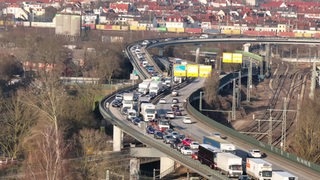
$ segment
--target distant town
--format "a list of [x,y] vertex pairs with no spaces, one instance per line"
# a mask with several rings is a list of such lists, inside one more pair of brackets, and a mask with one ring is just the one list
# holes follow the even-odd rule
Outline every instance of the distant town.
[[9,0],[1,3],[1,13],[0,26],[6,29],[21,26],[29,27],[27,26],[46,28],[55,28],[56,34],[63,34],[73,36],[78,36],[82,30],[114,30],[149,31],[175,33],[192,33],[197,34],[205,33],[212,34],[219,33],[233,35],[260,36],[299,37],[308,38],[319,38],[320,14],[319,2],[289,1],[267,1],[261,2],[254,0],[248,0],[244,1],[236,0],[219,0],[215,1],[209,0],[164,0],[160,1],[152,0],[148,1],[144,0],[114,1],[54,1],[48,0],[24,2],[12,0]]

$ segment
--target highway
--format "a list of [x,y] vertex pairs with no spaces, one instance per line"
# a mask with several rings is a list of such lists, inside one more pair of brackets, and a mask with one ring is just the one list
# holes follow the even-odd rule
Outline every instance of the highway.
[[[132,125],[128,125],[128,121],[122,119],[123,117],[116,111],[110,107],[111,113],[105,108],[105,101],[100,102],[100,111],[106,119],[110,119],[112,123],[120,127],[124,131],[138,140],[148,145],[158,149],[163,152],[167,154],[174,159],[178,161],[182,164],[197,172],[201,175],[207,178],[213,177],[214,172],[213,172],[197,162],[191,162],[192,159],[186,157],[182,157],[176,150],[168,150],[171,149],[158,144],[160,143],[155,143],[153,138],[146,139],[145,133],[138,129],[132,128]],[[300,177],[298,179],[320,179],[320,175],[314,171],[310,169],[296,163],[293,163],[281,157],[268,154],[267,160],[273,164],[275,169],[280,169],[288,171]],[[175,119],[173,123],[187,135],[193,136],[194,139],[201,141],[203,135],[210,135],[211,132],[215,132],[219,130],[202,123],[198,119],[195,124],[189,125],[183,125],[179,119]],[[230,38],[226,39],[216,39],[216,41],[210,39],[200,40],[205,42],[226,42],[224,41],[232,42],[233,39],[236,42],[262,42],[255,39],[251,38],[252,40],[237,38]],[[232,137],[227,135],[229,141],[233,143],[238,147],[246,150],[252,148],[247,142],[242,141],[236,137]],[[147,47],[155,47],[161,45],[175,44],[182,43],[195,43],[199,40],[174,40],[171,42],[169,41],[152,44]],[[189,84],[186,90],[181,90],[182,94],[181,98],[183,99],[187,98],[188,94],[194,91],[202,85],[197,83],[197,82]],[[168,107],[159,104],[158,108],[163,110],[158,111],[163,114],[164,110],[162,109],[168,109]],[[294,42],[289,42],[286,40],[280,40],[279,44],[280,43],[292,44]],[[306,42],[300,41],[298,42],[303,44],[314,43],[310,40],[306,40]],[[217,175],[214,179],[225,179],[222,177]],[[236,153],[242,154],[245,152],[240,150]],[[266,40],[263,42],[272,42],[275,40]],[[198,80],[198,83],[203,83],[202,80]],[[140,66],[136,62],[135,63],[136,66]],[[145,76],[140,78],[146,78],[146,74]]]
[[[184,124],[182,121],[182,117],[178,117],[171,121],[178,131],[201,143],[202,141],[202,137],[205,136],[212,135],[213,132],[219,132],[219,129],[212,127],[208,124],[205,124],[190,115],[187,116],[192,117],[195,123],[191,124]],[[273,165],[273,170],[284,170],[292,173],[299,177],[299,180],[307,180],[320,179],[320,174],[310,170],[309,168],[288,162],[279,157],[272,154],[266,154],[268,155],[265,159]],[[258,148],[249,145],[245,142],[242,142],[239,138],[226,135],[228,136],[227,140],[232,143],[236,145],[237,149],[237,154],[243,158],[245,158],[247,154],[246,151],[253,148]],[[179,90],[182,94],[178,98],[180,102],[189,97],[192,92],[199,87],[203,86],[204,79],[197,79],[187,86]],[[170,104],[158,104],[157,106],[159,114],[165,114],[167,110],[170,110]],[[171,102],[172,99],[171,95],[164,98],[168,101],[166,102]],[[183,115],[187,114],[187,112],[183,110]]]

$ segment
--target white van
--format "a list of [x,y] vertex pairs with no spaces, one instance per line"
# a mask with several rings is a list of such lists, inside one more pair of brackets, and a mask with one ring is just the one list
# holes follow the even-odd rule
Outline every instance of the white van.
[[149,65],[147,61],[143,61],[142,64],[143,67],[145,67]]

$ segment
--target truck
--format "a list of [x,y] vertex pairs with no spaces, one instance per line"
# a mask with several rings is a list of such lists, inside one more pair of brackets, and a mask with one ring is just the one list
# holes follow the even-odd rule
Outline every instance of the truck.
[[156,117],[157,112],[156,111],[156,106],[154,104],[150,103],[141,103],[140,108],[140,113],[143,118],[144,121],[149,121],[155,119]]
[[155,129],[162,132],[167,131],[165,130],[170,129],[170,121],[164,119],[160,119],[160,120],[149,121],[149,125],[153,127]]
[[137,113],[135,109],[128,109],[127,112],[127,120],[130,120],[130,122],[133,118],[137,117]]
[[123,104],[122,108],[133,109],[134,94],[132,93],[124,93],[123,96],[122,104]]
[[236,149],[235,145],[229,142],[228,141],[217,136],[204,136],[203,139],[203,143],[208,144],[209,144],[218,148],[222,151],[220,152],[227,152],[235,154],[236,150]]
[[222,173],[227,175],[228,177],[232,177],[232,178],[236,177],[237,178],[243,174],[242,165],[242,158],[234,154],[221,152],[216,154],[216,168],[222,172]]
[[198,160],[202,163],[200,164],[205,164],[211,168],[214,169],[216,169],[215,158],[217,153],[221,152],[220,149],[208,144],[199,144],[198,153]]
[[147,79],[145,80],[138,85],[138,92],[139,92],[145,95],[146,94],[148,94],[149,90],[149,86],[151,81],[153,81],[151,79]]
[[272,171],[272,180],[298,180],[298,177],[288,172],[280,170],[276,170],[278,171]]
[[254,179],[261,180],[272,180],[272,164],[260,158],[247,158],[246,161],[246,173],[251,177]]
[[164,88],[164,86],[161,81],[152,81],[149,86],[149,93],[155,93],[157,96]]

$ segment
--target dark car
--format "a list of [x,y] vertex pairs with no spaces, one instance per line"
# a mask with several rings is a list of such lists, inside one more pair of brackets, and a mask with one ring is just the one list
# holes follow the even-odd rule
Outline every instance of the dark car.
[[155,130],[152,126],[147,126],[146,131],[148,134],[154,134]]
[[170,141],[170,147],[175,148],[173,149],[177,149],[179,144],[181,144],[181,140],[179,139],[172,139],[174,140]]
[[132,122],[134,125],[138,125],[141,121],[141,118],[137,117],[133,118],[132,117]]
[[173,111],[175,116],[182,116],[182,112],[178,109],[174,110],[176,111]]
[[171,107],[172,111],[180,110],[179,109],[179,105],[177,104],[172,104]]
[[163,139],[163,133],[159,131],[155,131],[154,134],[154,138],[159,139]]
[[172,135],[167,135],[163,136],[163,142],[167,144],[169,144],[172,139],[174,139]]
[[112,103],[112,107],[121,107],[122,106],[122,102],[119,100],[114,100]]
[[168,129],[167,130],[166,129],[164,133],[165,135],[169,135],[175,130],[171,129]]

